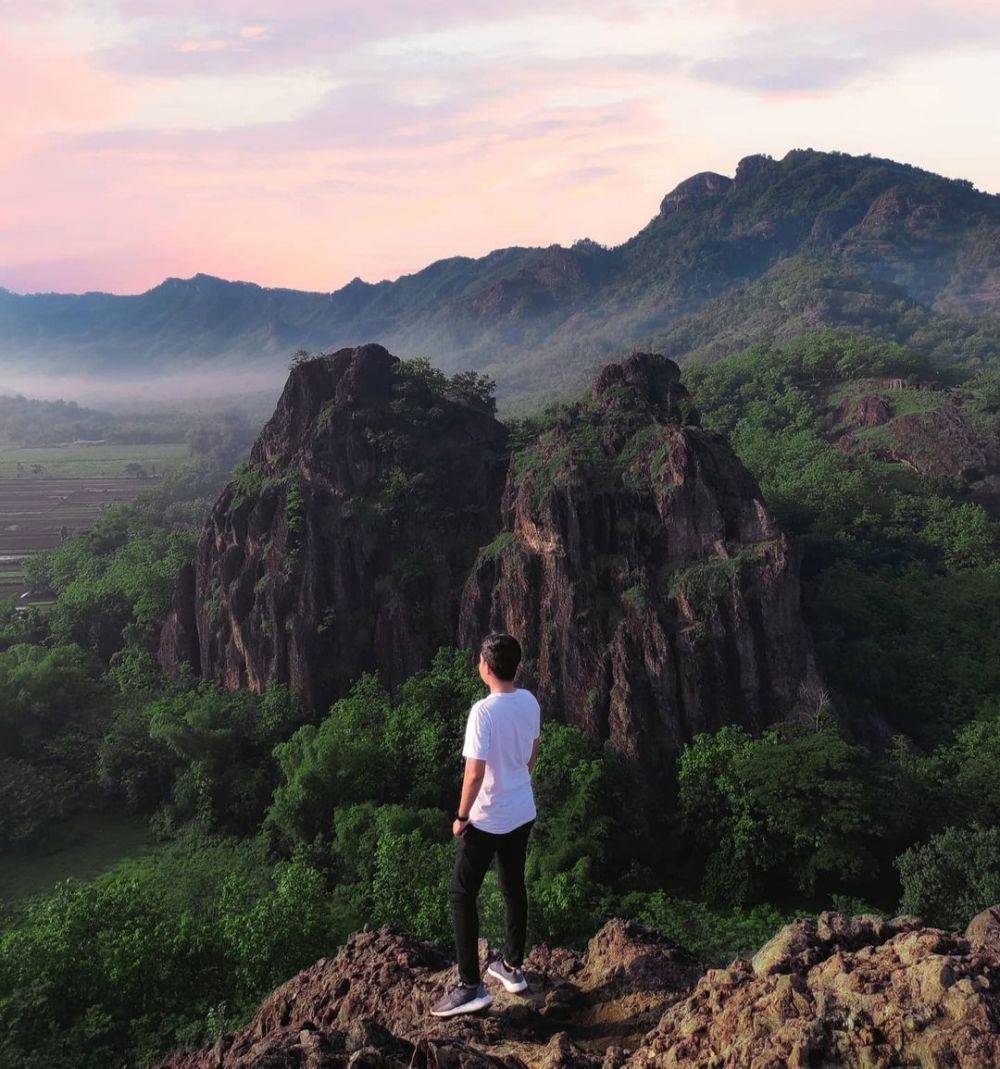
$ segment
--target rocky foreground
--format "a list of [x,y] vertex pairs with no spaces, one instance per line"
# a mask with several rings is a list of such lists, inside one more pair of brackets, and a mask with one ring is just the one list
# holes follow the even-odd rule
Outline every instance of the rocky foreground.
[[583,952],[534,947],[524,967],[532,986],[522,997],[495,991],[493,1006],[483,1014],[437,1022],[427,1008],[456,977],[449,959],[431,945],[384,930],[355,934],[334,958],[322,959],[273,992],[245,1028],[221,1038],[210,1050],[172,1055],[159,1069],[324,1069],[349,1065],[358,1069],[507,1067],[609,1069],[840,1067],[986,1069],[1000,1064],[1000,906],[977,916],[962,936],[927,927],[911,916],[892,920],[827,913],[786,926],[751,959],[707,971],[669,940],[633,922],[610,921]]

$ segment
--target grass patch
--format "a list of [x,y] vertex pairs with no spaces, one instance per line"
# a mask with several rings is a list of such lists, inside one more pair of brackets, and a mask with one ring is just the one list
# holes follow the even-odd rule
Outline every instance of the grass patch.
[[948,398],[939,391],[927,390],[904,389],[888,391],[885,395],[890,405],[894,416],[910,415],[931,412],[941,407]]
[[752,561],[758,559],[753,547],[744,547],[729,558],[714,558],[700,562],[674,572],[669,578],[669,594],[673,597],[684,595],[699,618],[709,614],[712,607],[723,595],[744,568]]
[[125,858],[151,854],[162,848],[151,834],[145,817],[110,812],[78,814],[66,821],[48,834],[43,841],[25,851],[0,855],[0,897],[7,908],[15,908],[28,896],[50,890],[56,882],[72,877],[83,879],[93,878]]
[[634,608],[637,613],[641,613],[645,612],[647,605],[647,601],[644,588],[640,584],[635,584],[624,591],[622,596],[623,600],[629,602]]
[[855,441],[868,447],[881,448],[887,447],[893,440],[891,424],[885,424],[877,426],[862,428],[854,432],[853,437]]
[[511,532],[502,532],[490,543],[481,549],[479,555],[481,560],[497,561],[502,557],[505,552],[513,547],[515,542],[515,535]]

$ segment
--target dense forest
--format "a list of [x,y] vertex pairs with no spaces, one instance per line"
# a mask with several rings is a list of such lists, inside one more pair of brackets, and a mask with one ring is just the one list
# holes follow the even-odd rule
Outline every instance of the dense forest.
[[[616,756],[577,728],[551,718],[544,726],[535,782],[539,814],[529,857],[530,939],[579,946],[610,916],[636,917],[670,936],[704,960],[718,964],[764,940],[788,915],[823,908],[918,913],[931,923],[955,927],[1000,898],[1000,740],[997,529],[989,480],[973,463],[961,472],[941,471],[925,426],[917,456],[900,420],[946,409],[965,434],[995,440],[1000,411],[1000,377],[969,354],[940,371],[921,348],[843,332],[819,332],[683,368],[704,428],[726,435],[801,553],[803,602],[827,690],[812,712],[753,734],[733,726],[696,737],[664,772],[672,803],[651,844],[642,820],[629,820],[631,784]],[[0,625],[0,850],[27,851],[67,816],[113,808],[144,815],[161,843],[156,852],[88,880],[68,880],[9,909],[0,922],[0,1063],[21,1067],[141,1065],[178,1046],[203,1043],[245,1019],[267,991],[365,925],[390,924],[430,940],[448,942],[449,819],[461,772],[460,741],[468,706],[483,693],[468,650],[442,648],[423,669],[393,689],[368,673],[328,709],[310,713],[289,687],[230,692],[189,675],[165,678],[154,657],[178,569],[193,556],[199,528],[235,458],[221,448],[173,474],[135,503],[109,508],[95,526],[31,561],[34,582],[58,594],[46,612],[5,610]],[[566,416],[567,403],[508,421],[514,451]],[[875,426],[851,423],[856,407],[891,383],[892,413]],[[490,881],[483,902],[486,932],[498,931],[502,900]],[[404,370],[445,391],[449,380],[422,361]]]

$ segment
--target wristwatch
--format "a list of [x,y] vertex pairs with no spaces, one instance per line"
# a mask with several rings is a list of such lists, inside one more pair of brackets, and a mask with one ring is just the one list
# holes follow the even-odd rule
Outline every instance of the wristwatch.
[[463,817],[457,810],[454,815],[454,819],[464,823],[464,822],[468,822],[470,818],[467,816]]

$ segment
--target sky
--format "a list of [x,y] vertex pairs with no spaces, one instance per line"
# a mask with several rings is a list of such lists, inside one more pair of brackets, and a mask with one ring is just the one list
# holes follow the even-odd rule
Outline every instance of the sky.
[[1000,5],[994,0],[576,0],[323,0],[86,0],[0,0],[0,285],[18,292],[144,291],[165,278],[202,272],[269,285],[328,291],[358,276],[373,281],[408,273],[446,255],[480,255],[499,246],[622,242],[652,218],[664,193],[702,169],[731,174],[744,155],[810,147],[891,157],[1000,193]]

